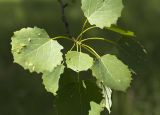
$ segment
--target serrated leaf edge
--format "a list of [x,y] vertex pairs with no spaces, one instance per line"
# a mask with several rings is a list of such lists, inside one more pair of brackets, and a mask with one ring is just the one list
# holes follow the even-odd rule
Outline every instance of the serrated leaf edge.
[[[45,73],[43,73],[42,78],[42,83],[45,88],[46,91],[52,93],[55,97],[57,94],[58,89],[55,93],[50,91],[46,88],[46,87],[44,83],[43,77]],[[59,64],[61,65],[57,65],[54,69],[58,68],[57,67],[62,65],[63,66],[63,70],[60,74],[60,78],[63,73],[64,73],[65,67],[63,64]],[[54,71],[53,69],[52,71]],[[51,73],[51,72],[50,71],[50,73]],[[49,74],[49,73],[48,72],[48,74]],[[59,80],[58,81],[59,83]],[[58,85],[59,87],[59,84]]]

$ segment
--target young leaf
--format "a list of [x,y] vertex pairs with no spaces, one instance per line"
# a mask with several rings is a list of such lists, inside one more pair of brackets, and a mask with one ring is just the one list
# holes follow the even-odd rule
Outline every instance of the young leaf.
[[121,12],[123,8],[122,0],[82,0],[82,9],[84,13],[84,14],[87,18],[91,25],[96,25],[98,27],[102,28],[106,27],[110,27],[112,24],[116,24],[116,23],[118,19],[121,15]]
[[69,51],[66,55],[66,59],[67,67],[77,72],[83,71],[87,71],[93,64],[93,58],[91,57],[87,54],[81,52],[73,51]]
[[111,94],[112,96],[112,91],[109,87],[105,86],[104,87],[100,87],[102,88],[102,92],[104,99],[102,101],[102,106],[103,104],[105,108],[106,107],[110,114],[111,110],[112,109],[110,109],[112,105]]
[[12,53],[14,57],[14,61],[22,66],[26,69],[29,69],[31,73],[32,72],[34,71],[38,73],[46,71],[50,72],[58,65],[60,65],[62,60],[63,60],[61,51],[63,48],[57,41],[53,40],[51,40],[45,30],[35,27],[33,28],[24,28],[19,31],[15,32],[13,37],[12,38],[12,44],[11,42],[12,48]]
[[104,109],[102,105],[100,104],[94,103],[96,102],[91,101],[90,103],[91,109],[89,112],[89,115],[101,115],[101,113],[103,110]]
[[107,29],[120,34],[122,35],[134,37],[135,36],[134,32],[122,29],[123,28],[119,28],[117,25],[113,25],[110,27],[104,27]]
[[43,83],[47,91],[53,93],[55,96],[57,91],[58,90],[59,84],[60,75],[64,72],[64,67],[65,69],[64,65],[60,65],[58,66],[51,72],[44,73],[42,77],[43,81]]
[[91,69],[92,69],[93,77],[94,75],[97,79],[97,80],[101,82],[106,86],[110,87],[112,89],[123,91],[124,91],[129,87],[131,80],[131,73],[126,65],[122,63],[118,58],[117,60],[117,57],[113,55],[108,54],[101,57],[101,58],[97,60]]

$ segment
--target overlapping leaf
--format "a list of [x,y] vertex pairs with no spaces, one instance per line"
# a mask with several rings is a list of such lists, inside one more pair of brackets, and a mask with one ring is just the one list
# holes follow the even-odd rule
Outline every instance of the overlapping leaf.
[[45,30],[34,27],[36,28],[24,28],[19,31],[15,32],[13,37],[12,38],[12,44],[11,42],[12,48],[12,53],[14,57],[14,62],[18,63],[19,64],[25,68],[30,70],[30,72],[36,71],[38,73],[42,72],[47,71],[51,72],[56,66],[61,64],[62,59],[62,55],[61,51],[63,48],[57,41],[53,40],[51,40]]
[[93,77],[94,75],[97,79],[97,80],[101,82],[106,86],[110,87],[112,89],[123,91],[124,91],[129,87],[131,80],[131,73],[126,65],[124,64],[118,59],[113,55],[109,55],[109,54],[102,56],[101,58],[96,61],[92,68]]
[[126,30],[125,30],[121,28],[116,25],[112,25],[111,27],[104,27],[107,29],[117,33],[125,36],[129,36],[134,37],[135,36],[134,32]]
[[119,55],[118,55],[122,61],[126,63],[128,65],[129,65],[130,68],[132,68],[132,72],[136,74],[143,74],[144,66],[146,66],[145,70],[146,69],[147,70],[148,69],[146,65],[147,65],[147,52],[143,45],[138,41],[132,38],[124,37],[120,39],[117,43],[118,44],[117,48],[119,51]]
[[[63,80],[59,87],[59,80],[61,75],[64,71],[65,66],[61,63],[63,59],[61,50],[64,48],[55,40],[50,39],[46,31],[42,29],[36,28],[24,28],[19,31],[15,32],[12,38],[12,50],[14,61],[30,71],[31,72],[43,73],[42,79],[44,84],[47,91],[53,93],[54,95],[58,95],[57,101],[60,112],[59,113],[63,115],[87,114],[89,107],[89,103],[91,108],[88,115],[100,115],[104,108],[108,109],[109,113],[111,112],[112,100],[111,102],[112,89],[121,91],[125,91],[129,87],[131,80],[131,73],[126,65],[123,63],[115,56],[107,54],[98,59],[93,66],[93,58],[86,54],[81,52],[73,51],[69,51],[66,55],[66,61],[67,67],[77,72],[86,71],[91,67],[93,75],[97,78],[99,89],[97,90],[100,96],[97,96],[92,92],[96,90],[93,86],[91,91],[87,83],[83,82],[71,82],[69,83]],[[117,21],[121,14],[123,7],[122,0],[82,0],[82,9],[90,24],[95,25],[100,28],[105,28],[112,31],[116,32],[122,35],[129,36],[134,36],[134,33],[130,31],[126,31],[117,27],[116,25]],[[113,42],[102,38],[90,38],[87,40],[95,39],[104,40],[108,42]],[[97,104],[95,100],[101,100],[97,102],[101,103]],[[72,106],[74,106],[74,111],[72,111]],[[101,95],[99,91],[102,91]]]
[[82,9],[84,13],[84,14],[87,18],[91,25],[96,25],[98,27],[102,28],[106,27],[110,27],[112,24],[116,24],[116,23],[118,19],[121,15],[121,12],[123,8],[122,0],[82,0]]
[[96,102],[91,101],[90,103],[91,109],[89,112],[89,115],[101,115],[101,113],[103,110],[104,109],[102,105],[100,104],[94,103]]
[[87,54],[81,52],[73,51],[69,51],[66,55],[66,59],[67,67],[77,72],[84,71],[88,70],[93,64],[93,58],[91,57]]
[[[112,91],[109,87],[105,86],[100,87],[102,88],[102,92],[104,99],[102,101],[102,105],[107,108],[107,109],[109,112],[110,114],[111,110],[112,102],[111,98],[112,94]],[[103,84],[102,83],[102,85],[103,85]]]
[[59,87],[59,82],[60,76],[64,71],[64,65],[60,65],[56,67],[53,71],[48,73],[48,72],[43,74],[42,79],[43,79],[43,83],[47,91],[53,93],[55,96],[56,94],[56,93]]

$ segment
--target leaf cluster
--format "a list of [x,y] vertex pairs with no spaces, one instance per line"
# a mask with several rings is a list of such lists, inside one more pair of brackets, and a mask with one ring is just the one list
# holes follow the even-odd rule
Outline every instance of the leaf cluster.
[[[87,44],[88,41],[94,41],[98,40],[104,42],[109,43],[115,46],[119,45],[115,42],[105,38],[98,37],[94,37],[90,38],[91,37],[84,38],[83,35],[89,31],[96,28],[105,29],[115,32],[123,36],[128,36],[133,37],[135,36],[133,32],[124,30],[118,27],[116,23],[121,14],[123,7],[122,0],[82,0],[82,10],[86,19],[82,28],[82,30],[78,36],[76,37],[59,36],[52,38],[50,38],[46,31],[42,29],[36,27],[32,28],[24,28],[20,30],[15,32],[11,42],[12,48],[12,53],[14,58],[14,62],[20,64],[24,69],[28,69],[31,72],[43,73],[42,74],[43,83],[47,91],[53,93],[56,97],[59,86],[59,82],[60,76],[64,73],[64,69],[68,68],[76,72],[77,72],[79,78],[80,72],[85,71],[92,70],[92,76],[96,78],[96,84],[102,91],[103,98],[99,104],[93,101],[90,102],[91,110],[89,111],[89,115],[99,115],[106,107],[110,113],[112,111],[110,110],[112,103],[111,98],[112,90],[125,91],[130,86],[131,80],[131,72],[127,65],[123,63],[120,59],[118,59],[115,55],[107,54],[101,56],[97,51]],[[63,46],[59,44],[57,40],[63,40],[61,39],[68,40],[74,44],[67,52],[62,52]],[[85,26],[90,22],[90,28]],[[83,81],[78,78],[78,81],[83,83]],[[88,53],[83,52],[85,49]],[[82,85],[86,88],[85,83]],[[64,55],[65,59],[62,59]]]

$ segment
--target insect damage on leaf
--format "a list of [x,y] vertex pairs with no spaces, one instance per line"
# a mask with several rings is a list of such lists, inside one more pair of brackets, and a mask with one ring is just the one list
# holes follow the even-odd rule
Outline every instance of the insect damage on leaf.
[[25,68],[30,70],[30,72],[34,72],[34,71],[38,73],[42,72],[47,71],[51,72],[57,65],[60,65],[62,60],[63,60],[61,51],[63,48],[57,41],[50,39],[46,31],[42,29],[35,27],[33,28],[24,28],[19,31],[15,32],[13,37],[12,38],[12,43],[11,41],[12,49],[12,53],[14,58],[14,62],[18,63],[19,64]]

